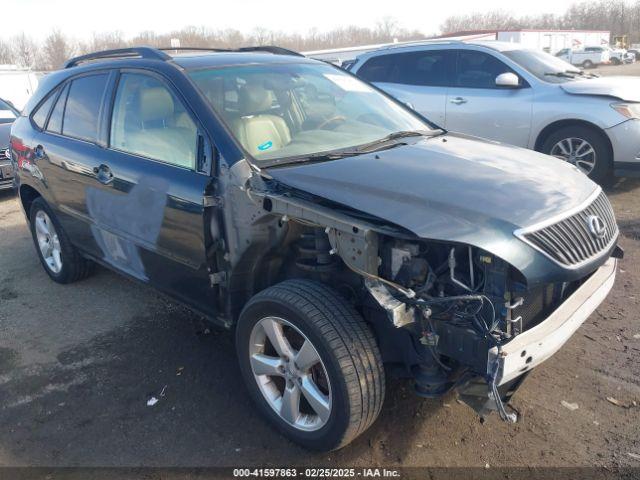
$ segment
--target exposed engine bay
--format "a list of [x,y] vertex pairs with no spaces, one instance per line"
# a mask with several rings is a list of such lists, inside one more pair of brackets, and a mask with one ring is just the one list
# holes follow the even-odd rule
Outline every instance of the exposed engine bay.
[[[288,278],[307,278],[329,284],[356,307],[374,330],[385,365],[393,375],[414,379],[416,393],[425,397],[439,397],[453,390],[482,416],[496,410],[504,421],[516,421],[516,415],[508,411],[507,402],[532,368],[542,361],[522,349],[510,357],[518,357],[517,365],[505,376],[503,370],[503,348],[518,337],[542,323],[578,289],[593,272],[576,279],[574,275],[553,283],[538,283],[531,286],[523,273],[502,258],[481,248],[460,243],[418,238],[407,230],[376,218],[298,191],[283,189],[276,183],[266,188],[262,183],[249,191],[253,203],[259,205],[251,223],[237,226],[238,238],[252,238],[251,246],[244,250],[231,251],[230,260],[243,267],[230,277],[229,289],[248,298],[255,292]],[[244,299],[231,296],[230,305],[241,305]]]
[[[499,392],[496,383],[497,369],[487,363],[489,350],[495,346],[500,351],[501,345],[542,320],[572,292],[577,283],[553,285],[530,291],[520,273],[498,257],[478,248],[433,242],[415,242],[388,238],[382,245],[381,275],[407,291],[403,291],[388,283],[387,293],[413,307],[404,311],[404,318],[396,318],[397,326],[409,329],[419,338],[420,346],[427,350],[432,360],[412,367],[418,394],[429,397],[440,396],[455,387],[461,387],[462,397],[482,414],[495,407],[504,419],[513,420],[513,416],[507,413],[501,399],[508,400],[508,395]],[[483,377],[489,389],[481,389],[476,375]],[[477,397],[485,394],[487,398],[484,402]]]

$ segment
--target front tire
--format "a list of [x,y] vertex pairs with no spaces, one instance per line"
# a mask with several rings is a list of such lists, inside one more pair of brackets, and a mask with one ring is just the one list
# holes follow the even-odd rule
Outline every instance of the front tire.
[[29,216],[31,233],[39,257],[44,269],[51,279],[58,283],[65,284],[75,282],[92,274],[94,263],[84,258],[72,244],[51,209],[42,198],[38,197],[32,203]]
[[582,67],[585,69],[589,69],[594,68],[594,64],[593,62],[589,60],[585,60],[582,64]]
[[548,136],[542,144],[542,152],[572,163],[597,183],[606,183],[612,175],[613,167],[613,161],[610,148],[602,134],[593,128],[580,125],[572,125],[558,129]]
[[306,280],[289,280],[266,289],[253,297],[244,308],[237,324],[236,343],[241,371],[249,392],[262,414],[286,436],[306,448],[323,451],[335,450],[347,444],[367,429],[378,417],[384,399],[385,379],[380,353],[371,331],[357,311],[334,290],[322,284]]

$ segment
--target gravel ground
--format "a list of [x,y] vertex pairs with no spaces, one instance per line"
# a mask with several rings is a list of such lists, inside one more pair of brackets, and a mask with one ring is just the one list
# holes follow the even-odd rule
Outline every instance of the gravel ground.
[[640,61],[637,61],[636,63],[616,66],[602,66],[597,68],[593,70],[589,70],[604,76],[620,75],[629,76],[640,76]]
[[[495,415],[482,424],[474,413],[451,396],[436,401],[417,398],[408,382],[389,381],[385,406],[376,425],[346,448],[330,454],[309,453],[279,436],[257,415],[241,384],[230,332],[212,330],[195,314],[158,296],[153,290],[101,269],[91,279],[63,287],[50,281],[41,268],[16,197],[0,192],[0,466],[218,466],[222,465],[433,466],[497,467],[510,466],[640,466],[640,327],[638,320],[640,293],[640,180],[623,180],[608,191],[622,229],[621,245],[627,250],[612,294],[553,359],[535,369],[513,399],[522,419],[515,425],[506,425]],[[152,394],[160,399],[154,407],[145,404]],[[575,411],[564,407],[562,401],[577,404]]]

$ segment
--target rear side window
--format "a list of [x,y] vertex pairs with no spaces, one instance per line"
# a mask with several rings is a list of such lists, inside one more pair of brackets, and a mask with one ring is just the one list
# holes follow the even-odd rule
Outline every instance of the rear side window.
[[108,73],[81,77],[72,81],[69,90],[65,110],[64,108],[63,134],[68,136],[93,142],[96,142],[98,138],[98,127],[103,96],[108,80]]
[[449,85],[453,54],[452,50],[433,50],[431,51],[423,51],[398,54],[394,74],[397,83],[410,85],[429,86],[445,86]]
[[455,55],[452,50],[428,50],[384,55],[368,60],[358,72],[359,76],[371,82],[383,82],[422,86],[445,86],[450,85]]
[[49,95],[45,101],[41,104],[33,115],[32,118],[34,122],[40,129],[44,128],[48,115],[55,100],[57,97],[58,88],[51,93]]
[[390,82],[392,70],[394,63],[394,55],[380,55],[372,58],[366,61],[364,65],[358,70],[357,75],[366,80],[372,82]]
[[484,52],[471,50],[459,50],[458,54],[455,86],[469,88],[498,88],[495,84],[496,77],[502,73],[513,72],[509,67],[495,57]]
[[46,129],[47,131],[60,134],[62,131],[62,124],[65,105],[69,88],[67,84],[63,90],[56,103],[50,116]]
[[110,138],[110,146],[116,149],[171,164],[187,168],[195,168],[198,133],[196,125],[182,103],[164,83],[154,77],[141,74],[125,73],[120,78],[114,104]]

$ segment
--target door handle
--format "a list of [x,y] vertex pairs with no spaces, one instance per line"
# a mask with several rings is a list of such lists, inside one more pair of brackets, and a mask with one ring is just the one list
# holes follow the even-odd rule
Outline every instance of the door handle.
[[44,148],[43,146],[39,144],[34,149],[34,154],[37,159],[39,159],[44,158],[45,154]]
[[99,166],[93,168],[93,171],[96,176],[96,179],[101,183],[107,185],[113,181],[114,176],[110,168],[106,164],[102,164]]
[[452,99],[451,98],[450,103],[452,103],[458,105],[464,104],[468,102],[467,101],[465,98],[461,97],[456,97]]

